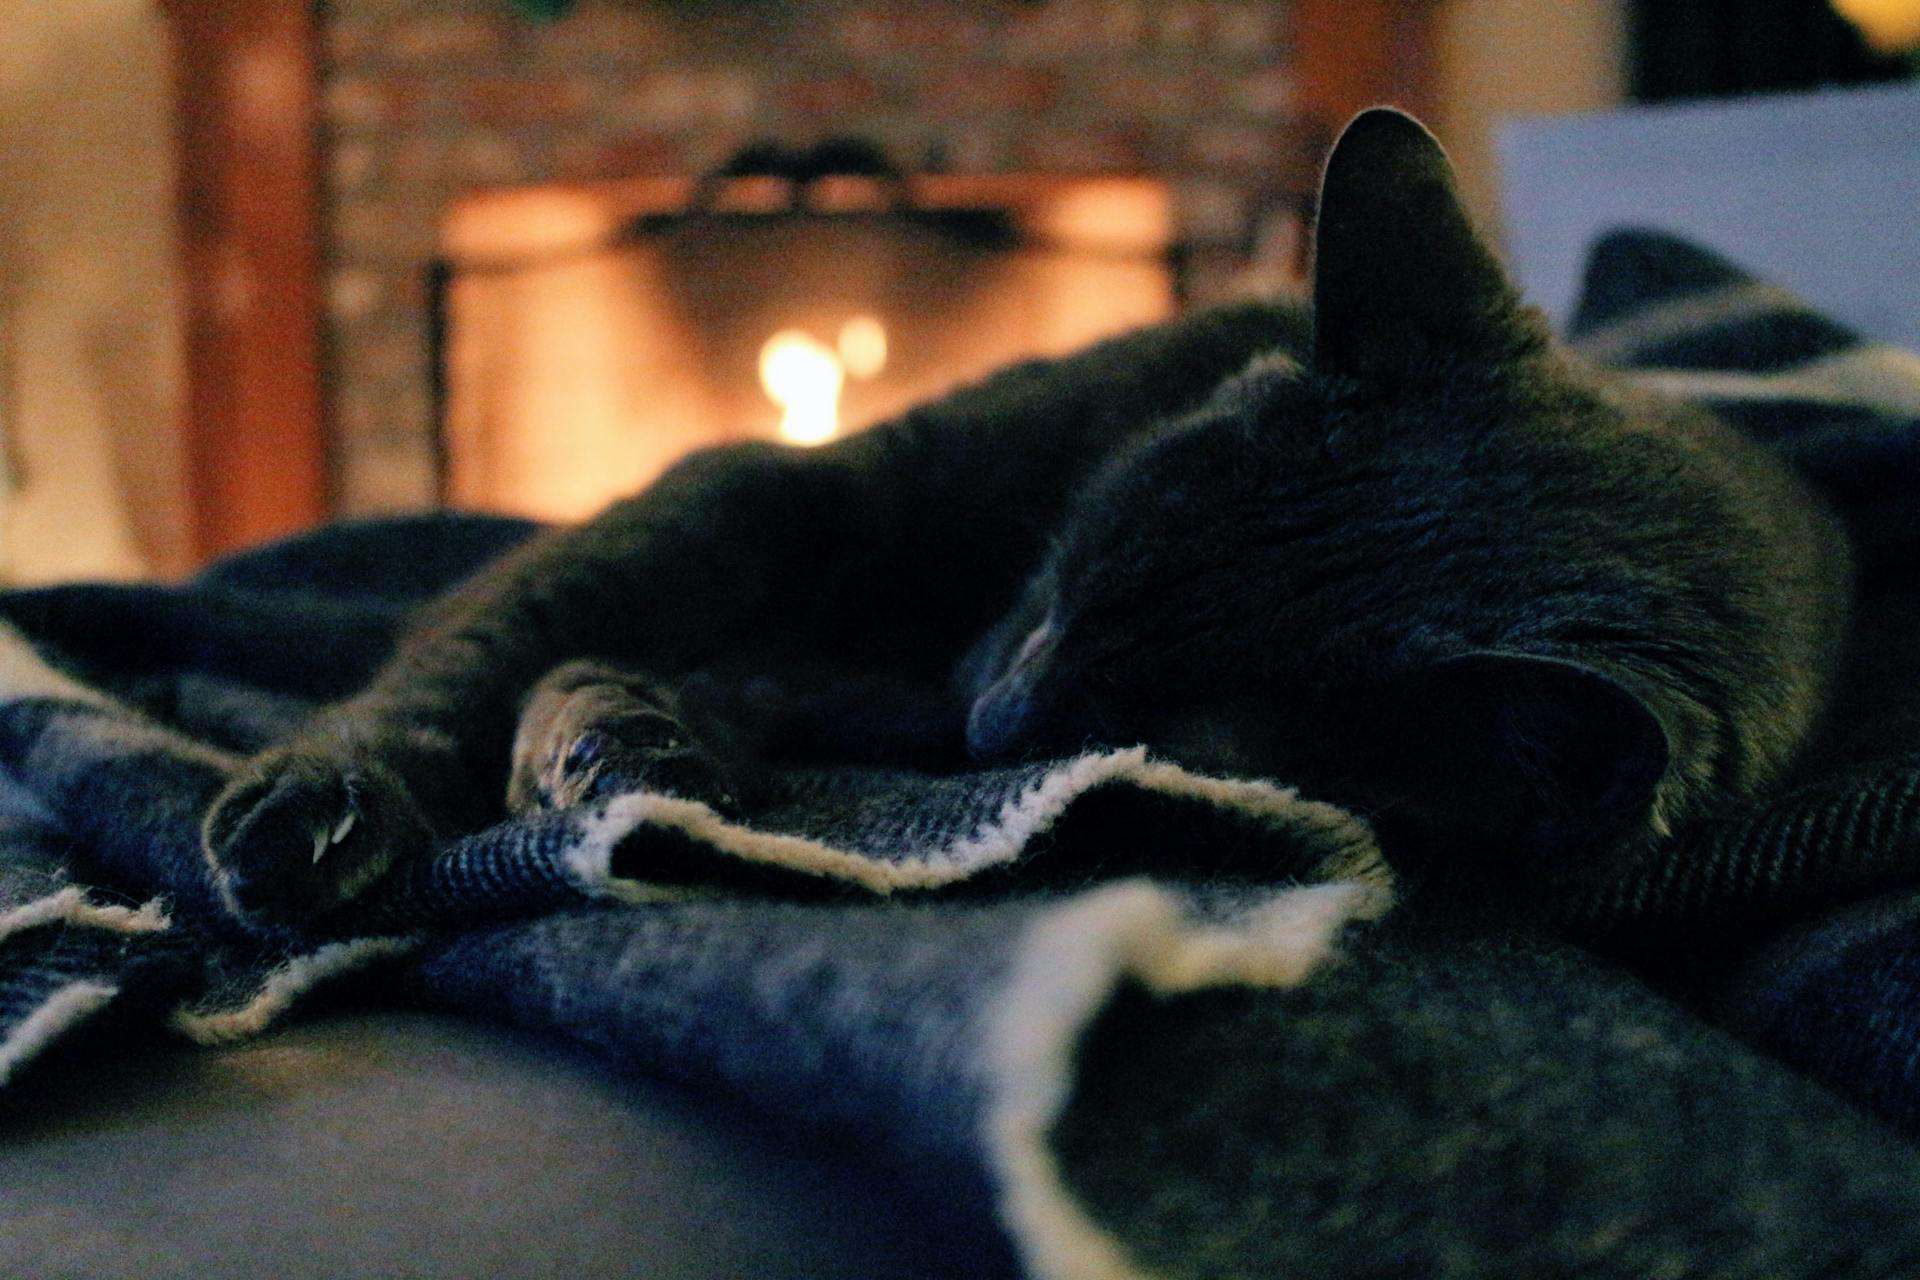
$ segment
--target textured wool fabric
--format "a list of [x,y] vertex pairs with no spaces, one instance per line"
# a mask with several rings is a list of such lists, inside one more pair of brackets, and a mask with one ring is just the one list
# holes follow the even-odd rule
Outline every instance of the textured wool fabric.
[[[1043,1134],[1062,1101],[1074,1037],[1125,981],[1174,991],[1216,984],[1269,987],[1299,983],[1328,959],[1347,924],[1379,916],[1391,902],[1390,881],[1367,827],[1349,815],[1265,782],[1202,778],[1131,749],[944,778],[861,770],[789,774],[743,819],[670,795],[634,791],[510,821],[449,845],[307,934],[267,939],[244,934],[220,910],[199,845],[199,815],[241,758],[231,749],[287,731],[307,707],[295,692],[347,679],[323,669],[331,653],[363,665],[376,647],[291,645],[282,687],[259,690],[234,678],[247,632],[272,613],[277,636],[352,613],[367,637],[383,625],[382,605],[344,597],[308,604],[274,587],[251,602],[225,584],[64,592],[59,617],[70,622],[99,600],[119,623],[90,648],[84,626],[65,632],[62,653],[101,682],[77,680],[13,627],[0,628],[0,764],[21,783],[5,797],[14,819],[0,831],[0,1084],[77,1026],[110,1015],[211,1043],[259,1034],[319,986],[342,978],[548,1025],[634,1064],[727,1086],[758,1108],[891,1163],[925,1196],[953,1205],[993,1202],[1039,1271],[1118,1249],[1063,1190]],[[1138,873],[1150,864],[1183,869],[1196,884],[1150,883]],[[445,531],[426,524],[389,532],[391,550]],[[194,723],[226,747],[183,733]]]
[[[369,997],[419,999],[551,1030],[629,1067],[690,1081],[895,1173],[905,1189],[945,1204],[991,1203],[1032,1274],[1046,1276],[1900,1276],[1920,1273],[1920,1158],[1883,1128],[1591,956],[1530,930],[1466,930],[1430,910],[1387,915],[1395,888],[1363,822],[1275,783],[1201,777],[1132,749],[944,777],[862,770],[791,772],[741,816],[639,790],[516,820],[452,843],[301,936],[249,937],[220,911],[199,846],[198,818],[239,758],[368,676],[409,605],[527,535],[516,522],[438,517],[341,527],[228,562],[186,587],[60,587],[0,597],[0,774],[0,1083],[89,1019],[218,1041],[260,1033],[322,983],[357,976]],[[1894,516],[1910,475],[1920,379],[1911,357],[1866,344],[1710,255],[1653,233],[1621,233],[1599,248],[1575,336],[1598,358],[1712,404],[1791,455],[1848,516],[1867,568],[1868,635],[1903,650],[1912,533]],[[1781,797],[1690,831],[1621,883],[1563,910],[1560,928],[1675,986],[1737,963],[1756,940],[1824,908],[1920,882],[1912,838],[1920,718],[1892,696],[1900,664],[1869,658],[1833,735]],[[1913,1113],[1905,998],[1914,911],[1900,906],[1779,940],[1727,1002],[1741,1027],[1899,1119]]]
[[[80,928],[124,939],[192,932],[205,984],[192,1004],[195,1017],[212,1017],[224,999],[257,1000],[269,973],[355,948],[370,959],[393,953],[402,938],[518,919],[588,902],[652,903],[730,891],[804,899],[925,895],[996,875],[1035,889],[1079,886],[1138,873],[1157,859],[1217,884],[1269,886],[1348,879],[1386,892],[1387,874],[1368,828],[1348,814],[1265,782],[1204,778],[1129,749],[947,777],[863,770],[794,771],[767,788],[760,807],[744,818],[728,818],[699,802],[659,793],[623,792],[573,808],[529,814],[451,843],[301,935],[265,940],[240,930],[220,907],[200,845],[200,817],[241,757],[182,732],[132,703],[56,669],[18,630],[0,628],[0,764],[25,783],[4,796],[19,815],[0,835],[0,931],[23,956]],[[285,693],[251,691],[214,672],[190,671],[165,684],[157,698],[182,721],[231,714],[229,738],[286,731],[308,707]],[[326,649],[303,645],[296,681],[309,680]],[[120,682],[152,692],[162,674],[120,669]],[[23,1004],[5,1014],[14,1023],[35,1013]],[[186,588],[167,601],[170,612],[199,588]],[[283,616],[302,607],[282,598]]]
[[1920,895],[1903,893],[1846,908],[1782,935],[1754,955],[1721,1000],[1722,1016],[1749,1038],[1803,1070],[1862,1100],[1908,1135],[1920,1134]]
[[[1804,1087],[1639,986],[1571,951],[1522,938],[1454,939],[1397,931],[1393,917],[1341,964],[1292,992],[1214,990],[1167,1001],[1136,991],[1113,1003],[1086,1035],[1081,1083],[1056,1135],[1069,1181],[1099,1218],[1110,1213],[1143,1266],[1159,1277],[1392,1276],[1476,1280],[1488,1277],[1892,1277],[1916,1274],[1910,1225],[1898,1219],[1908,1148],[1888,1133],[1864,1133],[1844,1103]],[[1246,1070],[1236,1045],[1268,1045],[1260,1070]]]
[[1903,1277],[1920,1268],[1920,1161],[1908,1146],[1839,1101],[1692,1019],[1641,985],[1565,947],[1527,939],[1464,940],[1377,927],[1349,933],[1337,959],[1299,981],[1175,983],[1151,967],[1119,974],[1097,959],[1117,917],[1148,907],[1136,883],[1055,905],[1010,901],[967,908],[745,903],[664,906],[636,919],[578,911],[456,939],[420,961],[426,984],[459,1007],[569,1034],[633,1068],[672,1075],[883,1163],[918,1193],[958,1204],[991,1195],[1033,1275],[1055,1277],[1615,1277]]
[[[748,826],[668,796],[632,795],[506,824],[450,846],[314,937],[269,943],[232,932],[212,904],[197,846],[197,814],[235,758],[44,664],[15,637],[5,651],[0,760],[32,782],[0,847],[12,936],[0,942],[12,1071],[71,1027],[110,1013],[212,1042],[260,1033],[321,982],[359,973],[366,986],[554,1031],[635,1069],[674,1076],[894,1171],[904,1189],[951,1206],[992,1205],[1035,1276],[1232,1275],[1308,1256],[1322,1275],[1497,1274],[1659,1274],[1898,1275],[1919,1253],[1920,1162],[1816,1090],[1687,1019],[1643,987],[1565,949],[1519,939],[1470,945],[1416,935],[1368,936],[1389,889],[1364,826],[1273,786],[1200,779],[1130,751],[944,779],[865,773],[795,774]],[[230,742],[283,729],[302,703],[233,682],[208,660],[170,680],[113,654],[93,664],[181,721],[230,720]],[[161,671],[197,665],[163,652]],[[1887,1223],[1863,1243],[1858,1223]]]
[[1570,337],[1589,356],[1632,371],[1657,388],[1695,398],[1781,450],[1823,492],[1848,525],[1861,575],[1853,667],[1825,737],[1799,772],[1798,783],[1756,812],[1727,816],[1692,832],[1684,846],[1575,912],[1577,931],[1682,984],[1689,965],[1734,975],[1710,997],[1718,1014],[1750,1039],[1882,1114],[1910,1133],[1920,1132],[1920,1023],[1913,1015],[1920,986],[1920,930],[1910,889],[1920,882],[1920,599],[1920,523],[1913,518],[1920,487],[1920,356],[1865,339],[1711,253],[1655,231],[1628,231],[1608,236],[1595,250]]

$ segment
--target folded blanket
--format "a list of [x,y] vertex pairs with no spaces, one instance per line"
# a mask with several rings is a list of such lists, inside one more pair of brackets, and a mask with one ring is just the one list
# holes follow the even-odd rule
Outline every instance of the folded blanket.
[[[198,844],[198,815],[243,751],[283,733],[318,700],[353,686],[385,652],[405,604],[525,534],[507,522],[436,518],[340,528],[231,562],[185,588],[61,588],[0,601],[20,629],[0,633],[0,765],[15,784],[0,832],[0,1081],[77,1025],[109,1015],[211,1041],[256,1033],[330,977],[549,1029],[624,1064],[694,1082],[893,1169],[904,1189],[940,1204],[990,1204],[1036,1276],[1259,1275],[1893,1276],[1920,1273],[1920,1160],[1878,1126],[1603,964],[1533,932],[1481,937],[1386,913],[1394,889],[1364,823],[1276,784],[1199,776],[1134,750],[947,777],[856,771],[790,773],[757,810],[731,818],[671,795],[629,794],[509,823],[449,845],[311,936],[267,941],[236,932],[213,902]],[[1915,882],[1907,764],[1847,744],[1773,807],[1701,832],[1608,892],[1569,910],[1563,926],[1659,975],[1740,953],[1752,938],[1824,905]],[[1703,288],[1738,295],[1722,263],[1657,236],[1610,240],[1597,259],[1581,332],[1614,362],[1661,370],[1662,315],[1711,328],[1733,314],[1684,302]],[[1848,431],[1815,414],[1768,428],[1850,511],[1876,573],[1898,577],[1900,529],[1874,514],[1896,489],[1850,471],[1897,452],[1897,397],[1856,396]]]
[[[36,812],[4,846],[8,1009],[17,1057],[89,1015],[146,1013],[204,1041],[258,1032],[320,980],[366,967],[439,1003],[558,1031],[631,1066],[698,1084],[884,1164],[912,1192],[950,1207],[991,1202],[1036,1276],[1259,1275],[1312,1258],[1320,1275],[1780,1274],[1891,1275],[1920,1262],[1920,1161],[1842,1106],[1686,1017],[1638,985],[1554,946],[1521,938],[1467,941],[1390,928],[1335,948],[1342,926],[1379,916],[1390,891],[1367,831],[1348,816],[1266,784],[1205,779],[1129,752],[947,779],[868,774],[802,775],[749,827],[669,797],[636,795],[502,826],[454,845],[333,926],[339,936],[271,946],[226,931],[198,874],[197,812],[232,758],[46,666],[15,637],[5,650],[0,755],[33,777]],[[230,704],[241,694],[200,672],[151,702]],[[75,872],[135,889],[131,898],[78,887]],[[1150,882],[1137,874],[1146,858],[1188,875]]]

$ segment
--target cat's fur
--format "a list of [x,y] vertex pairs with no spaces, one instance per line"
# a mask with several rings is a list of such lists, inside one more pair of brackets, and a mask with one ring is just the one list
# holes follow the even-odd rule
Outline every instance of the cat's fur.
[[1765,452],[1693,409],[1634,396],[1556,348],[1468,225],[1439,145],[1410,117],[1380,109],[1353,123],[1328,161],[1317,237],[1313,321],[1280,304],[1209,311],[1059,360],[1024,365],[848,440],[813,452],[747,445],[700,454],[588,525],[542,538],[432,609],[370,687],[251,765],[208,814],[206,848],[232,907],[259,922],[302,917],[347,898],[435,835],[482,823],[499,808],[512,761],[516,805],[576,800],[612,765],[729,802],[740,752],[704,749],[701,717],[672,701],[671,677],[716,666],[776,672],[822,662],[929,689],[953,678],[953,728],[981,756],[1140,740],[1200,766],[1270,775],[1373,813],[1402,848],[1480,854],[1548,882],[1643,848],[1656,835],[1778,778],[1822,709],[1848,612],[1847,554],[1831,521]]

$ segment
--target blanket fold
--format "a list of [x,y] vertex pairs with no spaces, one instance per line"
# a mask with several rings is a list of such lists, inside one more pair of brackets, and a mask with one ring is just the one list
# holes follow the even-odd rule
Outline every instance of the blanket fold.
[[909,1193],[944,1206],[987,1199],[1033,1276],[1094,1280],[1305,1274],[1327,1277],[1905,1276],[1920,1264],[1920,1160],[1891,1134],[1619,974],[1540,939],[1460,940],[1381,922],[1335,936],[1368,902],[1351,884],[1216,899],[1138,880],[1060,896],[967,902],[801,904],[769,899],[667,903],[641,912],[572,911],[436,943],[416,961],[423,985],[451,1006],[573,1038],[619,1065],[680,1080],[880,1166]]

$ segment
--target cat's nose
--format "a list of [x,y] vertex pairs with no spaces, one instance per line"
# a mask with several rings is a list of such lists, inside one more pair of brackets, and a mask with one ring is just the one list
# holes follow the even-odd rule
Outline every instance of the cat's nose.
[[966,737],[969,754],[977,760],[990,761],[1025,752],[1055,750],[1065,753],[1085,744],[1093,720],[1090,704],[1079,694],[1073,680],[1062,675],[1054,658],[1061,638],[1058,629],[1050,622],[1040,625],[1026,638],[1005,672],[976,698],[969,712]]

